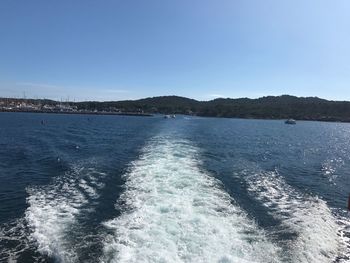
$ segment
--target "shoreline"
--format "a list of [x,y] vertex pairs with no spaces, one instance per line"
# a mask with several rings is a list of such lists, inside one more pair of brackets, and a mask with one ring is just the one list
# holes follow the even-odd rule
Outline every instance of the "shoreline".
[[2,110],[4,109],[0,110],[0,113],[4,112],[9,113],[24,113],[53,114],[59,114],[78,115],[108,115],[127,116],[132,116],[151,117],[155,115],[148,113],[126,112],[99,112],[87,111],[83,112],[67,111],[47,111],[27,110]]
[[[123,116],[127,116],[152,117],[159,114],[164,116],[164,113],[154,113],[156,114],[148,113],[126,112],[93,112],[87,111],[83,112],[69,111],[51,111],[21,110],[6,110],[0,109],[0,113],[21,113],[56,114],[79,115],[104,115]],[[273,120],[280,121],[287,120],[284,118],[263,118],[241,117],[236,117],[216,116],[194,115],[188,115],[183,113],[179,113],[182,115],[193,116],[207,118],[216,118],[231,119],[254,120]],[[313,121],[317,122],[338,123],[350,123],[350,120],[345,120],[330,118],[314,119],[296,119],[296,121]]]

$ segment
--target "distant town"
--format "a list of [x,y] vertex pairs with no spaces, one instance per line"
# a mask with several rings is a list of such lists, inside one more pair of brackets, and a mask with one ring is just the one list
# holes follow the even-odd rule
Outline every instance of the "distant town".
[[68,104],[70,103],[58,103],[56,104],[52,102],[53,103],[44,103],[40,100],[35,100],[35,101],[23,99],[14,99],[8,98],[6,99],[1,99],[0,102],[0,109],[3,111],[51,111],[49,112],[58,111],[69,112],[78,111],[78,110],[77,106],[72,106]]
[[76,114],[94,114],[117,115],[127,115],[148,116],[152,116],[152,114],[144,113],[142,109],[138,109],[135,111],[130,112],[124,109],[120,109],[115,107],[110,107],[102,109],[90,109],[78,107],[79,103],[71,102],[60,102],[51,100],[41,99],[28,99],[6,98],[0,98],[0,112],[21,112],[44,113],[53,113]]

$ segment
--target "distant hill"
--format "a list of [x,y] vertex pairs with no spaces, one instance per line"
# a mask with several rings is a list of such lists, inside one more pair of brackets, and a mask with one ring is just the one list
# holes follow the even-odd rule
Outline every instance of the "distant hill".
[[275,119],[281,119],[294,118],[300,120],[344,121],[350,122],[350,102],[340,101],[330,101],[314,97],[298,97],[286,95],[280,96],[269,96],[256,99],[242,98],[236,99],[224,98],[220,98],[209,101],[199,101],[183,97],[175,96],[164,96],[148,98],[137,100],[110,102],[85,102],[77,103],[78,107],[102,110],[110,107],[114,107],[128,111],[142,111],[151,113],[178,114],[192,114],[200,116],[217,117],[242,118]]
[[161,113],[168,114],[172,113],[179,114],[187,114],[191,113],[191,109],[195,111],[200,108],[201,102],[196,100],[183,97],[175,96],[162,96],[158,97],[154,97],[136,100],[115,101],[101,102],[82,102],[76,103],[79,109],[90,109],[105,110],[111,108],[116,108],[125,111],[142,111],[152,113]]
[[274,97],[274,96],[263,97],[258,99],[218,99],[208,102],[200,112],[200,115],[207,116],[233,117],[250,118],[259,118],[280,119],[293,118],[303,120],[345,121],[350,121],[350,102],[337,102],[320,99],[315,97],[302,98],[286,95]]
[[[67,104],[75,106],[80,110],[103,111],[140,112],[170,114],[189,114],[201,116],[216,117],[241,118],[276,119],[283,119],[292,118],[300,120],[342,121],[345,122],[350,122],[350,102],[344,101],[330,101],[314,97],[298,97],[286,95],[280,96],[269,96],[256,99],[242,98],[236,99],[224,98],[220,98],[209,101],[200,101],[183,97],[175,96],[166,96],[154,97],[136,100],[114,101],[99,102],[93,101],[78,102],[76,103],[70,102]],[[43,101],[41,99],[40,103],[44,102],[52,104],[55,102],[49,100]],[[32,103],[36,100],[30,100]]]

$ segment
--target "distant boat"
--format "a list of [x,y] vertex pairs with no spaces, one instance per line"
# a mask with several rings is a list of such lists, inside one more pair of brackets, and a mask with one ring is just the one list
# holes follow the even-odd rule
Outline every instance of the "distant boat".
[[176,116],[174,115],[164,115],[164,118],[167,119],[172,118],[176,118]]
[[296,124],[296,120],[292,119],[289,119],[285,121],[285,124],[292,124],[292,125]]

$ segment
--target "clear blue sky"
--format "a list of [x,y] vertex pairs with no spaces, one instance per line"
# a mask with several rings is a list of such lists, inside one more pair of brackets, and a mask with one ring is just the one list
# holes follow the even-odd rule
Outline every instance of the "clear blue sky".
[[18,0],[0,0],[0,96],[11,96],[44,97],[56,99],[94,100],[109,100],[130,99],[162,95],[177,95],[206,100],[218,97],[249,97],[254,98],[266,95],[290,94],[300,96],[317,96],[329,99],[350,100],[350,0],[218,0],[161,0],[119,1],[61,0],[57,1],[43,0],[22,1]]

